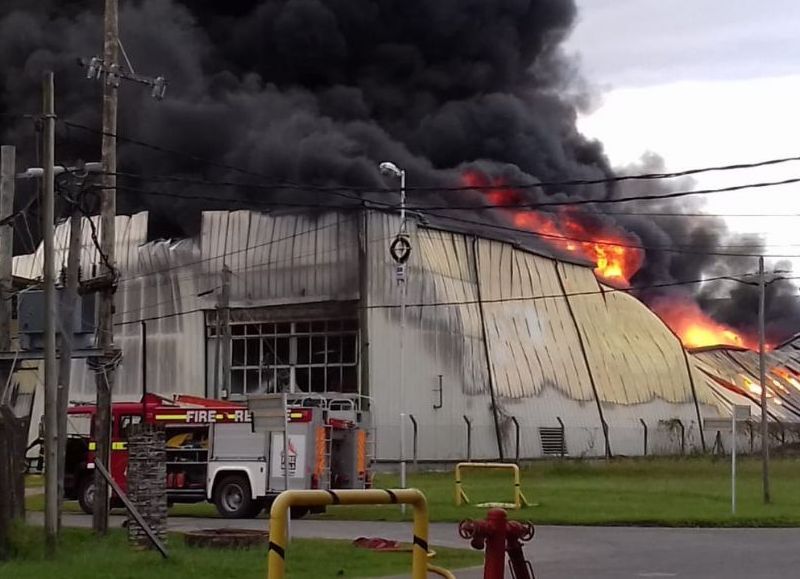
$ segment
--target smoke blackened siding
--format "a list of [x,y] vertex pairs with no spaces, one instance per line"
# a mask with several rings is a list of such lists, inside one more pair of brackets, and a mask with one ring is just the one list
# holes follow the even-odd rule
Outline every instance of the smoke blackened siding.
[[[466,165],[515,182],[603,177],[612,173],[600,144],[586,139],[576,130],[576,102],[580,101],[581,79],[560,47],[576,20],[573,0],[280,0],[219,2],[208,0],[127,0],[121,3],[121,29],[124,45],[138,72],[169,78],[168,99],[155,103],[144,86],[125,84],[121,91],[120,134],[260,174],[257,178],[120,142],[120,169],[125,171],[207,178],[384,187],[386,183],[376,170],[377,162],[390,159],[407,170],[410,185],[456,185]],[[40,71],[55,69],[59,117],[96,127],[100,124],[100,84],[86,80],[75,59],[99,54],[102,44],[102,1],[4,0],[0,20],[0,112],[33,112],[39,108]],[[339,197],[276,191],[220,189],[120,179],[120,211],[150,209],[158,226],[151,229],[151,235],[186,234],[196,230],[201,209],[231,207],[230,198],[327,204],[349,202]],[[731,242],[722,222],[713,223],[617,216],[601,220],[634,232],[646,245],[714,247]],[[715,266],[715,258],[649,250],[635,283],[641,285],[697,277]],[[60,127],[58,160],[93,159],[99,156],[98,136]],[[526,198],[605,198],[654,188],[640,183],[629,188],[601,186],[522,192]],[[36,160],[31,122],[1,116],[0,139],[20,146],[21,162],[31,164]],[[142,194],[140,190],[216,196],[220,201],[182,201]],[[461,204],[480,195],[425,196],[437,205],[455,199]],[[503,216],[481,211],[471,218],[502,221]],[[663,203],[658,209],[680,210],[680,205]],[[714,309],[745,324],[745,317]]]

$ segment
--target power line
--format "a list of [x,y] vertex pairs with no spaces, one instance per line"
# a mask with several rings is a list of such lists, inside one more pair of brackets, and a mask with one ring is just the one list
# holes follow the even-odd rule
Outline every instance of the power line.
[[[354,197],[346,197],[347,199],[361,203],[361,205],[352,205],[309,203],[276,202],[257,200],[233,199],[195,195],[183,195],[159,191],[151,191],[118,185],[116,189],[148,196],[175,198],[188,201],[203,200],[224,205],[232,203],[249,209],[260,208],[274,209],[278,208],[327,209],[341,211],[361,210],[364,206],[374,205],[389,210],[398,209],[397,205]],[[664,196],[640,196],[642,197],[595,201],[581,200],[565,202],[531,203],[503,205],[460,206],[456,205],[438,206],[428,206],[424,205],[407,207],[407,210],[420,212],[434,210],[492,210],[518,208],[534,209],[547,206],[562,206],[603,203],[613,203],[640,200],[656,200],[668,198]],[[732,214],[635,212],[621,212],[583,211],[584,214],[660,217],[685,218],[754,217],[791,217],[800,218],[800,214]],[[715,193],[742,189],[764,187],[800,182],[800,178],[786,181],[757,183],[717,189],[679,192],[669,194],[670,197]],[[557,218],[563,218],[562,214],[546,211],[541,211]]]
[[184,151],[180,151],[157,145],[129,137],[115,134],[106,134],[102,130],[93,128],[76,122],[58,119],[59,121],[68,127],[80,129],[102,136],[112,136],[121,141],[159,152],[169,154],[200,163],[205,165],[234,171],[240,173],[260,177],[266,177],[266,175],[227,164],[211,160],[188,153]]
[[43,117],[41,113],[32,114],[34,113],[22,113],[4,112],[0,112],[0,117],[21,119],[28,120],[39,120]]
[[[611,247],[615,246],[644,251],[661,251],[673,253],[735,257],[759,257],[761,254],[747,253],[738,253],[732,250],[752,247],[752,244],[718,246],[717,250],[699,250],[694,246],[651,246],[620,241],[612,241],[556,235],[543,233],[475,220],[447,215],[429,213],[430,216],[473,225],[541,238],[558,242],[564,242],[591,243]],[[235,255],[314,233],[327,229],[340,226],[348,222],[351,218],[290,234],[280,238],[271,240],[182,264],[178,264],[153,271],[119,278],[118,285],[133,281],[216,260],[223,259]],[[800,246],[800,244],[778,244],[774,245],[763,245],[760,247],[785,247]],[[800,255],[771,255],[771,257],[785,257],[789,258],[800,257]],[[568,254],[570,250],[563,250],[564,254]],[[255,264],[251,267],[269,264]]]
[[[195,195],[185,195],[163,191],[153,191],[127,186],[117,185],[117,190],[127,193],[133,193],[146,196],[171,198],[189,201],[206,201],[221,205],[235,204],[245,209],[274,209],[278,208],[295,209],[327,209],[339,211],[346,211],[359,210],[366,206],[373,205],[389,210],[397,209],[396,205],[355,197],[346,198],[358,203],[352,205],[309,203],[299,203],[276,201],[265,201],[257,199],[242,199]],[[582,210],[582,214],[586,215],[629,216],[637,216],[675,218],[704,218],[717,219],[723,217],[758,218],[766,217],[771,218],[800,218],[800,213],[786,214],[749,214],[739,213],[735,214],[691,213],[670,212],[666,213],[654,212],[594,211]],[[466,209],[465,207],[451,206],[433,207],[421,206],[415,210],[435,210]],[[540,211],[555,218],[563,218],[562,214],[551,211]],[[502,209],[508,207],[498,206],[486,206],[485,209]],[[102,189],[98,185],[92,189]],[[482,207],[474,207],[470,206],[469,209]],[[727,230],[726,226],[720,229]],[[416,209],[412,206],[409,210]]]
[[95,247],[103,262],[113,278],[119,278],[119,273],[115,267],[110,261],[108,256],[103,250],[100,243],[98,229],[91,215],[82,205],[79,200],[72,198],[65,192],[61,186],[56,185],[56,191],[67,203],[78,209],[83,216],[87,219],[90,229],[90,237]]
[[[544,207],[552,207],[613,204],[637,201],[667,200],[689,196],[705,195],[795,184],[800,182],[800,177],[775,181],[763,181],[716,188],[698,189],[648,195],[639,195],[626,197],[595,199],[576,199],[561,201],[529,201],[500,204],[464,205],[450,204],[442,206],[422,205],[416,206],[406,206],[408,210],[422,209],[453,210],[538,209]],[[163,183],[169,182],[189,184],[197,186],[226,187],[264,191],[299,191],[309,193],[332,193],[350,200],[360,202],[385,203],[360,197],[346,196],[346,192],[361,194],[396,192],[400,190],[341,186],[329,187],[282,182],[274,183],[246,183],[235,181],[220,181],[179,176],[147,175],[117,172],[116,176],[131,178],[146,182]],[[488,191],[500,189],[496,186],[476,186],[467,188],[456,188],[441,187],[433,189],[425,187],[406,187],[406,193],[414,193],[422,190],[441,191]],[[214,202],[225,202],[219,198],[192,195],[179,198],[206,200]],[[501,187],[513,191],[527,188],[518,186]],[[399,208],[397,204],[386,204],[393,208]],[[157,195],[157,192],[143,192],[149,195]]]
[[[277,259],[248,264],[247,266],[234,269],[233,273],[239,273],[262,267],[292,262],[307,257],[337,252],[340,248],[333,248],[326,251],[318,251],[308,252],[304,254],[293,255],[282,259]],[[141,307],[119,312],[114,314],[119,316],[131,313],[135,313],[170,303],[174,303],[175,299],[172,298],[151,304],[146,304]],[[393,237],[390,235],[377,237],[369,240],[369,244],[387,241]],[[194,279],[193,273],[187,276],[180,276],[171,280],[172,283]],[[160,271],[166,272],[175,269],[181,268],[189,264],[180,264],[171,268],[166,268]],[[722,280],[730,280],[735,276],[722,276],[713,279]],[[203,290],[204,293],[213,292],[221,286]],[[247,251],[258,246],[251,246],[251,248],[244,248],[231,253],[237,253],[241,251]],[[290,238],[284,238],[279,240],[270,240],[269,244],[289,239]],[[210,257],[204,259],[208,261],[221,258],[219,257]],[[568,240],[581,241],[573,238],[557,238]],[[127,278],[123,281],[131,281],[135,278]],[[608,245],[617,245],[612,243],[608,243]],[[147,273],[140,276],[151,275]],[[632,289],[645,289],[640,287]],[[792,278],[780,278],[783,279],[794,279]]]
[[[791,156],[754,162],[712,166],[669,172],[632,174],[592,179],[579,179],[552,181],[543,181],[527,183],[492,184],[469,186],[446,186],[406,187],[406,192],[433,192],[511,189],[530,189],[534,188],[594,185],[637,180],[658,180],[682,177],[711,172],[751,169],[799,161],[800,156]],[[209,166],[228,170],[256,177],[268,177],[267,175],[225,163],[218,162],[195,155],[139,140],[118,135],[108,135],[137,146],[180,157]],[[288,180],[270,185],[277,188],[298,187],[316,191],[370,191],[379,192],[373,187],[318,186],[299,184]],[[73,121],[59,120],[66,126],[80,129],[103,136],[103,131]],[[397,188],[379,188],[380,193],[400,192]],[[231,184],[233,186],[248,186],[245,184]],[[129,172],[127,176],[137,176]],[[148,178],[140,175],[137,177]]]
[[[614,241],[608,241],[600,239],[580,238],[543,233],[476,220],[435,213],[429,213],[420,210],[419,213],[440,219],[444,219],[478,226],[547,239],[566,242],[571,241],[581,243],[590,243],[610,247],[621,247],[633,249],[704,255],[735,257],[759,257],[763,254],[735,253],[724,251],[704,250],[692,249],[697,246],[651,246]],[[775,245],[760,245],[760,247],[787,247],[800,246],[800,244],[779,244]],[[767,257],[776,257],[795,258],[800,256],[795,254],[789,255],[778,255],[774,254]],[[743,248],[752,247],[753,243],[734,246],[718,246],[722,247],[736,247]]]
[[[620,241],[612,241],[556,235],[539,232],[448,215],[429,213],[430,216],[463,223],[547,239],[559,242],[593,243],[611,247],[616,246],[645,251],[661,251],[675,253],[681,253],[735,257],[757,257],[761,254],[745,253],[737,253],[731,250],[735,249],[752,247],[752,244],[720,246],[715,250],[699,250],[694,246],[651,246]],[[337,221],[324,226],[293,233],[281,238],[268,240],[261,243],[201,259],[119,279],[118,283],[121,284],[156,275],[168,273],[172,271],[228,257],[234,255],[247,252],[304,235],[315,233],[330,228],[339,226],[349,221],[348,220]],[[774,244],[760,247],[787,247],[796,246],[800,244]],[[771,255],[771,257],[800,257],[793,255]],[[255,264],[254,267],[269,264]],[[570,251],[564,250],[565,255]]]
[[[512,302],[520,302],[596,295],[614,293],[622,293],[627,294],[644,290],[657,289],[688,285],[694,285],[716,281],[729,281],[738,282],[735,278],[754,274],[748,273],[729,276],[721,276],[672,282],[668,282],[628,288],[613,288],[608,286],[604,289],[578,292],[569,292],[537,296],[510,297],[502,298],[449,301],[406,304],[406,307],[434,307],[489,304]],[[401,306],[393,304],[366,305],[366,309],[395,309]],[[781,278],[785,280],[799,280],[800,276]]]
[[33,204],[37,199],[37,195],[31,195],[30,198],[24,206],[15,212],[0,220],[0,227],[5,226],[10,224],[27,212]]
[[[406,307],[415,307],[419,308],[432,307],[442,307],[519,302],[532,302],[549,299],[559,299],[584,296],[601,295],[616,293],[630,294],[638,291],[699,284],[716,281],[738,281],[734,278],[752,275],[752,271],[740,274],[653,284],[631,288],[614,288],[606,286],[598,290],[575,292],[568,292],[535,296],[527,296],[486,299],[442,301],[436,302],[425,302],[406,304]],[[195,309],[115,323],[115,326],[121,326],[178,317],[185,315],[210,311],[210,308],[195,308]],[[377,304],[366,306],[359,306],[359,309],[396,309],[402,306],[395,304]],[[799,280],[800,276],[781,278],[787,280]]]
[[[267,201],[252,199],[253,200],[197,195],[184,195],[162,191],[154,191],[121,185],[117,185],[116,189],[129,193],[154,197],[177,199],[187,201],[205,201],[222,205],[238,205],[248,209],[259,208],[271,209],[282,208],[314,209],[316,208],[341,210],[360,209],[361,205],[327,205],[316,203],[299,203],[283,201]],[[91,186],[95,191],[103,188],[99,186]],[[362,201],[356,198],[348,198],[355,200]]]
[[[340,247],[335,247],[327,250],[310,252],[302,254],[294,255],[281,259],[272,260],[250,264],[244,267],[232,269],[232,273],[237,274],[258,268],[287,263],[313,256],[335,253],[340,251]],[[135,308],[119,312],[115,312],[115,316],[120,316],[131,313],[134,313],[175,302],[175,298],[172,298],[151,304],[146,304],[139,308]],[[368,240],[369,244],[389,241],[394,238],[394,234],[375,238]],[[193,297],[200,297],[213,292],[223,287],[218,285],[214,287],[205,289]],[[190,275],[171,279],[170,282],[173,283],[195,279],[193,275]]]
[[203,313],[211,310],[206,308],[196,308],[191,310],[175,312],[170,314],[165,314],[157,316],[148,317],[132,320],[117,322],[113,323],[115,327],[123,326],[145,322],[157,321],[179,317],[196,313]]
[[[712,218],[714,219],[725,218],[800,218],[800,213],[716,213],[678,212],[661,212],[617,211],[598,211],[582,210],[582,214],[588,215],[627,216],[665,217],[692,218]],[[561,218],[562,214],[550,211],[543,211],[540,213],[546,213]]]
[[584,199],[564,201],[527,202],[491,205],[459,205],[407,207],[408,210],[486,210],[511,209],[538,209],[544,207],[613,204],[640,201],[657,201],[697,195],[704,195],[786,185],[800,183],[800,177],[774,181],[767,181],[715,188],[683,191],[652,195],[642,195],[627,197],[604,199]]
[[293,233],[283,237],[275,239],[271,239],[264,242],[233,250],[205,258],[153,271],[122,278],[119,280],[119,284],[132,281],[138,279],[170,272],[171,271],[216,260],[224,259],[228,257],[284,241],[290,240],[305,235],[316,233],[328,229],[341,226],[351,219],[344,220],[338,220],[332,223]]
[[[295,232],[286,236],[269,240],[242,248],[228,251],[209,257],[159,269],[149,272],[122,277],[118,281],[118,285],[131,282],[140,279],[152,276],[168,273],[175,270],[184,268],[226,258],[235,255],[248,252],[252,250],[269,246],[278,243],[291,240],[304,235],[308,235],[329,229],[342,226],[353,219],[350,218],[342,220],[338,220],[329,224]],[[86,216],[87,220],[91,222],[91,217]],[[35,253],[35,248],[31,253]]]
[[[764,181],[724,187],[682,191],[652,195],[643,195],[619,198],[603,199],[583,199],[559,201],[523,202],[502,204],[460,205],[410,205],[405,208],[410,211],[439,210],[470,210],[475,211],[513,209],[524,209],[537,210],[547,207],[564,207],[584,205],[602,205],[641,201],[658,201],[698,195],[704,195],[780,186],[800,183],[800,177],[774,181]],[[359,204],[354,205],[307,203],[299,203],[275,201],[249,200],[198,195],[184,195],[161,191],[152,191],[130,187],[119,186],[118,188],[147,196],[176,198],[183,200],[198,200],[221,204],[231,203],[250,208],[254,207],[273,208],[279,207],[298,208],[353,209],[372,204],[396,211],[400,205],[365,198],[346,195],[343,191],[359,192],[359,188],[335,187],[341,197]],[[135,178],[143,181],[166,182],[174,182],[219,187],[232,187],[265,191],[294,190],[310,193],[319,193],[322,189],[332,193],[334,188],[323,188],[291,184],[265,184],[218,181],[172,176],[149,177],[117,172],[118,176]],[[800,217],[800,214],[713,214],[709,213],[592,211],[584,211],[588,214],[613,215],[634,215],[654,217],[699,218],[734,217]]]

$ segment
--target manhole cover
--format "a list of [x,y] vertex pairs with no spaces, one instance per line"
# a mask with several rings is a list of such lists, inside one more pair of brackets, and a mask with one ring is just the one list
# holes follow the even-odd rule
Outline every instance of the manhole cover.
[[245,549],[255,547],[267,547],[270,534],[266,531],[240,529],[207,529],[205,530],[190,531],[184,533],[184,540],[186,545],[191,547],[237,549]]

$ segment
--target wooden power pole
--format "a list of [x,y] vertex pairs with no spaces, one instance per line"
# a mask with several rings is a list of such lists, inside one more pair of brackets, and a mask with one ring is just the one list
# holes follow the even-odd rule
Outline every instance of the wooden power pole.
[[[13,257],[13,222],[3,223],[12,218],[15,192],[15,146],[1,146],[0,151],[0,351],[11,351],[11,326],[13,279],[12,263]],[[12,372],[11,368],[0,367],[0,397],[2,397],[8,376],[6,372]]]
[[[20,488],[22,484],[21,477],[15,472],[16,458],[21,460],[20,451],[24,451],[21,429],[17,430],[13,414],[2,406],[2,402],[10,376],[14,369],[12,362],[0,362],[0,490],[0,561],[9,555],[11,542],[9,537],[13,519],[24,517],[24,489]],[[15,190],[15,147],[3,145],[0,149],[0,351],[7,352],[11,350],[11,332],[13,277],[12,263],[13,257],[13,210]]]
[[[109,363],[113,354],[113,306],[115,283],[115,229],[116,207],[116,173],[117,169],[116,146],[118,95],[118,77],[114,74],[118,69],[118,55],[119,37],[117,0],[106,0],[104,23],[104,64],[108,72],[105,76],[103,85],[102,138],[102,164],[103,170],[101,204],[101,270],[107,279],[100,296],[98,334],[98,346],[103,354],[102,367],[96,374],[96,411],[97,445],[96,460],[110,472],[111,420],[111,394],[114,381],[114,373]],[[93,518],[93,530],[99,534],[106,534],[108,530],[109,498],[109,487],[100,472],[95,470],[95,500]]]
[[766,375],[765,354],[765,312],[766,284],[763,255],[759,260],[759,375],[761,392],[760,393],[760,402],[762,419],[761,423],[762,431],[762,467],[763,501],[766,505],[771,502],[769,475],[769,432]]
[[[100,296],[98,330],[98,347],[101,351],[100,364],[96,378],[96,409],[97,449],[95,459],[109,471],[111,436],[111,397],[114,381],[113,361],[117,354],[114,347],[113,330],[114,297],[117,275],[115,253],[116,184],[117,159],[116,152],[117,131],[118,87],[122,79],[151,87],[153,99],[162,100],[168,83],[164,77],[152,78],[135,73],[126,53],[121,49],[127,66],[121,66],[119,57],[120,51],[118,0],[105,0],[103,58],[91,58],[88,64],[88,78],[103,79],[102,144],[102,165],[103,171],[101,205],[101,269],[105,282]],[[108,529],[109,487],[99,471],[95,470],[95,498],[93,526],[96,533],[105,534]]]
[[43,178],[41,184],[41,229],[44,257],[43,279],[45,306],[44,310],[45,326],[44,346],[45,450],[45,519],[46,547],[48,554],[52,555],[55,551],[58,529],[58,486],[57,377],[55,328],[56,324],[54,227],[55,141],[54,81],[52,72],[46,72],[43,84],[43,119],[44,131],[42,160],[43,164]]
[[79,272],[80,265],[82,217],[78,208],[73,206],[70,221],[70,232],[64,292],[61,302],[61,317],[57,403],[58,409],[58,501],[59,505],[58,514],[58,527],[61,528],[61,519],[64,496],[64,484],[67,430],[67,412],[69,399],[72,359],[72,342],[74,330],[74,313],[78,298]]

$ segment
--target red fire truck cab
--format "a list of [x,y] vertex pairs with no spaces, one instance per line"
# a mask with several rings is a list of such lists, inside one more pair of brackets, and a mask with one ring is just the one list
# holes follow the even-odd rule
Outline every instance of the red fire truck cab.
[[[220,515],[231,518],[254,517],[286,487],[284,465],[288,464],[290,489],[365,488],[370,484],[368,441],[368,430],[363,427],[364,417],[353,399],[326,397],[318,394],[290,400],[288,435],[288,461],[283,458],[283,432],[254,432],[249,410],[244,404],[187,396],[176,396],[171,399],[147,393],[141,402],[112,404],[112,426],[111,475],[123,491],[127,491],[128,437],[131,426],[142,422],[163,426],[166,435],[167,473],[167,495],[170,503],[210,501],[214,503]],[[95,405],[72,406],[68,411],[70,436],[67,443],[64,492],[68,499],[77,499],[85,512],[92,513],[94,501],[94,464],[96,445],[94,429]]]

